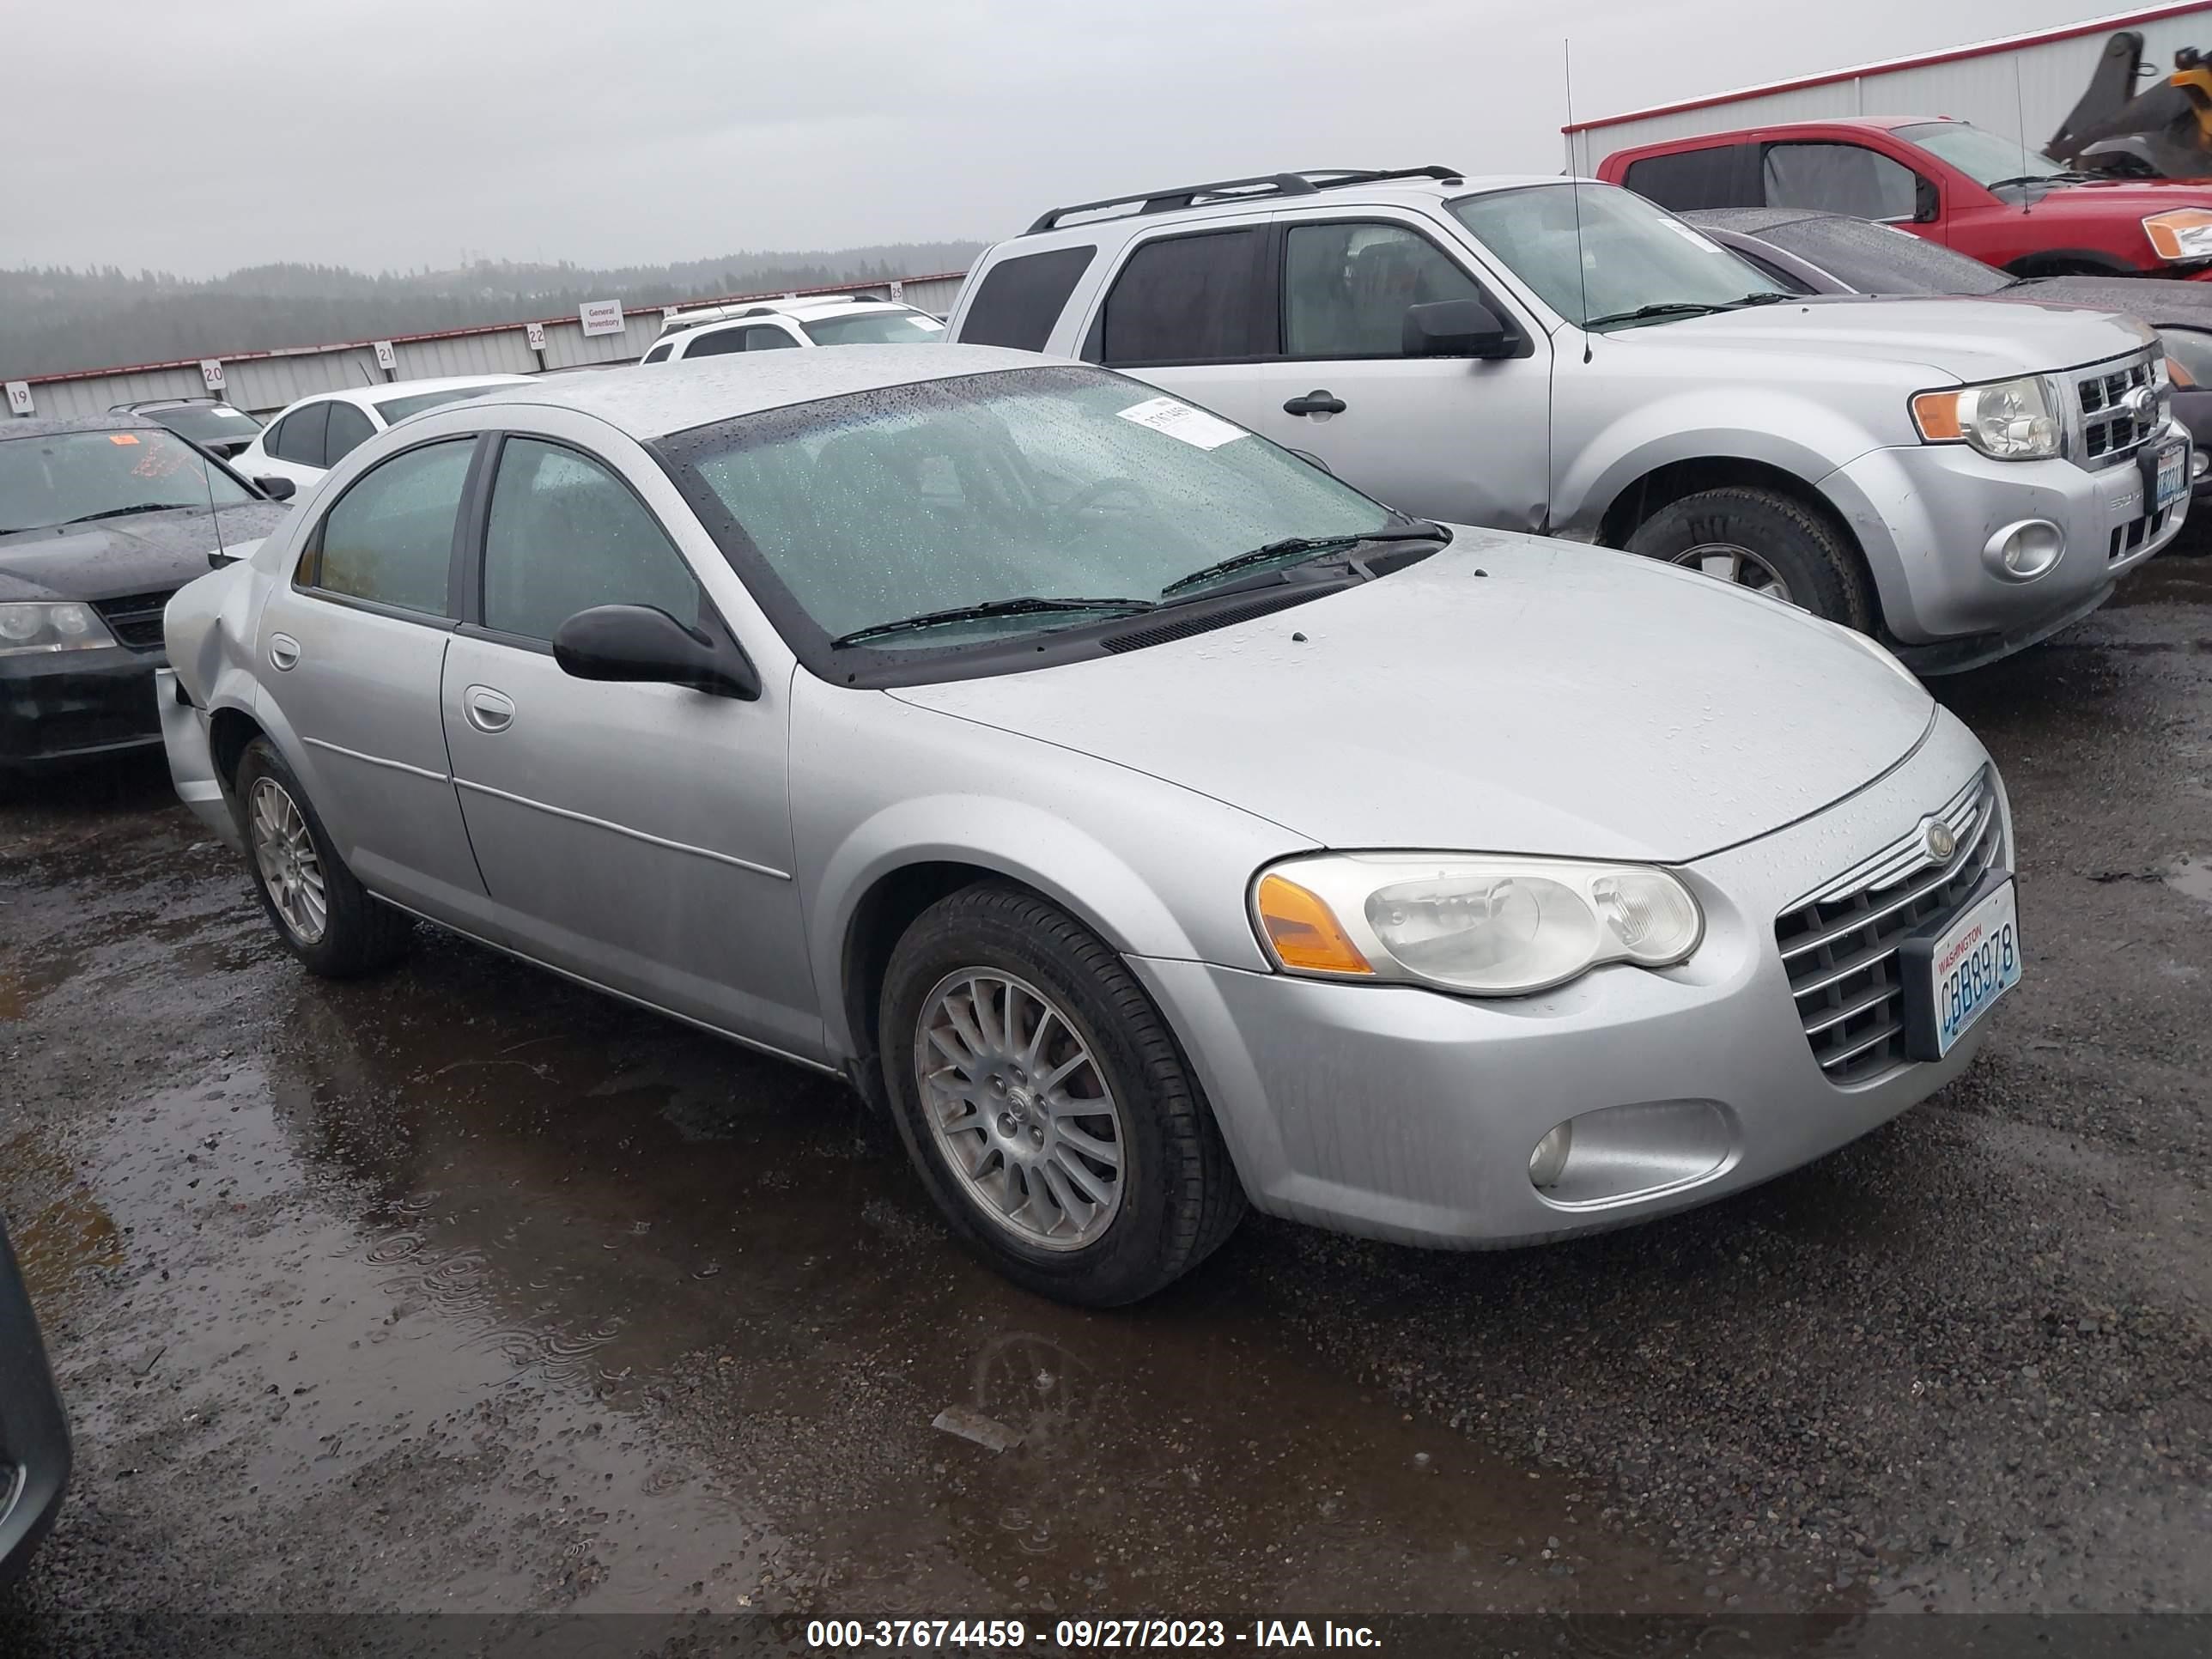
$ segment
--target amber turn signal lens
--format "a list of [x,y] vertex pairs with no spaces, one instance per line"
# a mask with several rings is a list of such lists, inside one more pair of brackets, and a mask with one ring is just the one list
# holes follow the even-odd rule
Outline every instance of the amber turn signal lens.
[[1923,440],[1932,442],[1960,441],[1964,435],[1960,417],[1960,393],[1955,391],[1923,392],[1912,398],[1912,416]]
[[2194,378],[2179,360],[2170,356],[2165,360],[2170,383],[2176,387],[2192,387],[2197,384]]
[[1302,970],[1371,976],[1374,969],[1348,938],[1327,903],[1309,890],[1276,873],[1263,877],[1255,892],[1255,910],[1272,950],[1283,967]]

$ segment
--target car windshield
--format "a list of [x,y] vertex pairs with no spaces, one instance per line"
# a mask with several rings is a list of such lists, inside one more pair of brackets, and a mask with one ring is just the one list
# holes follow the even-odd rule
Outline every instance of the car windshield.
[[159,427],[0,437],[0,534],[171,507],[206,509],[211,498],[218,507],[247,503],[258,499],[185,442]]
[[828,318],[801,323],[802,329],[818,345],[940,343],[945,337],[945,325],[937,319],[917,311],[903,310],[866,313],[858,315]]
[[452,387],[375,402],[374,407],[387,425],[428,410],[500,389],[504,383],[495,382]]
[[250,443],[261,425],[245,411],[227,404],[187,404],[142,411],[147,418],[155,420],[166,428],[198,443],[213,446]]
[[1942,246],[1908,231],[1862,219],[1826,216],[1790,222],[1759,233],[1764,239],[1820,268],[1860,293],[1887,295],[1991,295],[2010,287],[2014,278],[1969,256]]
[[939,649],[1094,621],[1154,602],[1178,579],[1224,559],[1291,538],[1357,538],[1403,523],[1381,506],[1273,443],[1147,386],[1097,369],[1072,366],[1027,368],[884,388],[736,418],[664,439],[655,446],[732,559],[769,580],[827,640],[951,609],[1032,601],[1101,600],[1091,610],[1024,608],[866,641],[868,650]]
[[1893,136],[1929,153],[1986,187],[2002,184],[2055,179],[2069,176],[2066,166],[2046,155],[2028,149],[2017,141],[1964,122],[1947,121],[1924,123],[1893,129]]
[[1535,291],[1553,311],[1577,325],[1602,329],[1659,322],[1783,295],[1770,278],[1733,252],[1631,191],[1613,185],[1559,184],[1491,191],[1453,203],[1454,212],[1489,252]]

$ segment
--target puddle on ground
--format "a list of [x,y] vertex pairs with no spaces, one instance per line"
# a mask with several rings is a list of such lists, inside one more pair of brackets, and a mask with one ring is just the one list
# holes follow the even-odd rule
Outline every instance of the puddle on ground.
[[2185,854],[2168,866],[2163,876],[2166,884],[2181,894],[2212,907],[2212,861]]

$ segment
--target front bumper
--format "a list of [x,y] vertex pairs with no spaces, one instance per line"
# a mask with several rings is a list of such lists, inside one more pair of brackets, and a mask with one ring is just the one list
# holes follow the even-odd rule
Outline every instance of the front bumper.
[[[1941,1063],[1909,1063],[1863,1084],[1838,1085],[1823,1074],[1809,1047],[1775,937],[1775,918],[1808,893],[1913,830],[1989,763],[1978,742],[1944,714],[1922,746],[1882,780],[1809,819],[1684,867],[1707,914],[1706,938],[1689,963],[1660,973],[1613,966],[1539,997],[1481,1001],[1409,988],[1323,982],[1183,961],[1138,958],[1132,964],[1180,1035],[1257,1208],[1332,1229],[1432,1247],[1498,1248],[1625,1224],[1715,1199],[1790,1170],[1868,1132],[1950,1082],[1970,1065],[1984,1032],[1972,1031]],[[1528,1176],[1532,1150],[1561,1121],[1613,1107],[1646,1139],[1655,1170],[1674,1159],[1672,1176],[1588,1188],[1571,1203],[1538,1191]]]
[[[1831,475],[1820,486],[1843,509],[1874,574],[1887,629],[1908,662],[1923,672],[1952,672],[2008,654],[2091,612],[2109,596],[2118,578],[2167,545],[2182,529],[2190,498],[2187,494],[2160,515],[2146,513],[2143,473],[2130,461],[2093,471],[2068,460],[1999,463],[1957,444],[1875,449]],[[2009,580],[1993,573],[1982,553],[1990,538],[2008,526],[2028,520],[2047,520],[2063,533],[2063,551],[2050,569],[2031,581]],[[2160,438],[2186,433],[2171,423]]]
[[52,1380],[33,1310],[4,1231],[0,1226],[0,1585],[19,1576],[58,1512],[71,1469],[72,1455],[64,1413]]
[[154,674],[166,661],[160,651],[136,652],[118,645],[78,651],[0,655],[0,769],[93,758],[161,742],[161,732],[154,701]]
[[173,781],[179,798],[218,838],[235,850],[245,851],[244,839],[212,756],[208,715],[184,696],[173,670],[164,667],[157,672],[153,704],[160,721],[160,740],[163,743]]

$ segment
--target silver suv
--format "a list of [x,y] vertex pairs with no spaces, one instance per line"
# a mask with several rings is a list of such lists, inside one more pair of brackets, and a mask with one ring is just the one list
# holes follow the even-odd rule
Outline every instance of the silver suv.
[[878,301],[866,296],[830,296],[711,305],[665,313],[659,337],[641,358],[645,364],[697,359],[727,353],[848,344],[939,343],[946,338],[945,324],[936,317],[899,302]]
[[2171,420],[2165,358],[2151,330],[2133,319],[2085,309],[1783,295],[1757,268],[1641,198],[1611,185],[1548,178],[1473,179],[1436,169],[1287,173],[1150,192],[1054,210],[979,260],[949,319],[953,339],[1050,351],[1117,368],[1250,426],[1407,512],[1625,549],[1720,575],[1884,638],[1923,674],[1973,666],[2044,638],[2098,607],[2120,575],[2172,540],[2185,514],[2192,459],[2187,434]]

